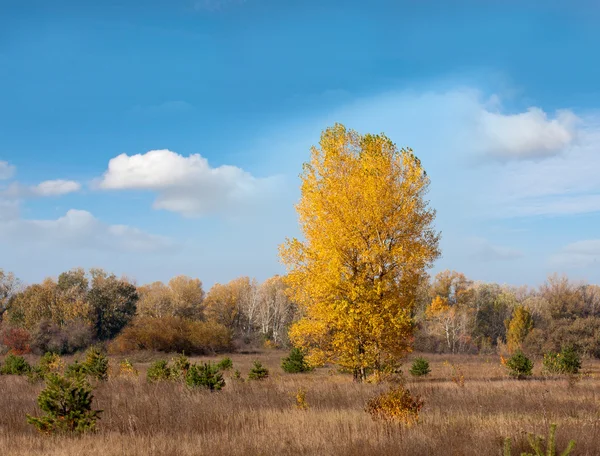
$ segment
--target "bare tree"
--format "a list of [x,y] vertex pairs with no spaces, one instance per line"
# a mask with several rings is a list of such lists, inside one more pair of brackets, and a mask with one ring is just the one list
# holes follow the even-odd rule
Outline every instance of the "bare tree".
[[0,269],[0,322],[2,321],[4,314],[9,308],[11,304],[13,298],[16,293],[18,293],[21,287],[21,283],[15,276],[12,272],[5,273],[4,270]]

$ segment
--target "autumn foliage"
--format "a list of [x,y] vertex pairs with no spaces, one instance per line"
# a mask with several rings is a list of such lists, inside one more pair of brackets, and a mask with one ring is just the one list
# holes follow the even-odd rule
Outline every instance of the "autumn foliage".
[[418,423],[419,419],[419,414],[425,402],[418,396],[412,396],[410,392],[402,386],[398,386],[369,400],[366,410],[374,419],[406,425],[410,425]]
[[305,316],[292,326],[290,336],[292,343],[307,352],[307,359],[312,365],[334,362],[354,373],[355,380],[365,380],[369,370],[376,370],[395,362],[409,350],[413,324],[412,314],[418,286],[424,279],[426,269],[438,255],[438,235],[432,227],[435,216],[425,197],[430,182],[419,161],[410,149],[399,149],[384,135],[361,135],[338,124],[322,133],[320,147],[313,147],[310,161],[304,165],[300,201],[296,207],[304,240],[290,239],[280,249],[281,256],[289,271],[288,280],[290,298],[299,305]]
[[23,328],[13,327],[4,327],[0,333],[0,343],[8,348],[10,352],[17,355],[26,354],[31,352],[31,336],[29,332]]
[[169,316],[160,318],[142,317],[136,319],[117,336],[110,346],[110,352],[115,353],[126,353],[137,350],[152,350],[164,352],[184,352],[188,354],[209,354],[231,350],[232,346],[231,332],[220,323],[210,322],[194,321],[180,317]]

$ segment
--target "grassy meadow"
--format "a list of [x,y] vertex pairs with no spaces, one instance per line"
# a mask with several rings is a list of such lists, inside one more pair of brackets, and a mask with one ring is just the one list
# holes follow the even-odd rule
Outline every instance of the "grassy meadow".
[[[235,367],[245,379],[254,359],[258,359],[270,369],[270,378],[260,381],[241,381],[233,378],[233,370],[226,374],[226,387],[221,391],[191,390],[179,383],[146,383],[145,372],[150,362],[162,356],[143,352],[131,358],[139,372],[138,378],[114,377],[98,384],[95,393],[95,407],[103,410],[97,433],[78,437],[49,437],[38,433],[25,420],[25,414],[39,414],[35,399],[44,384],[31,384],[26,377],[0,375],[0,454],[14,456],[37,455],[69,456],[92,455],[104,456],[239,455],[500,455],[504,436],[513,439],[513,455],[527,450],[527,431],[545,435],[551,423],[558,423],[557,443],[560,450],[572,439],[577,440],[574,455],[600,455],[600,362],[587,360],[583,364],[587,375],[575,382],[560,377],[546,378],[540,374],[541,362],[536,362],[533,378],[523,381],[509,379],[497,356],[458,356],[426,355],[432,370],[429,376],[417,379],[406,375],[406,385],[413,394],[421,395],[425,402],[418,425],[404,427],[374,421],[364,410],[368,399],[389,388],[389,384],[354,384],[351,376],[326,368],[303,374],[285,374],[279,366],[285,351],[265,350],[255,353],[231,355]],[[309,409],[303,410],[296,408],[296,391],[304,388]],[[111,357],[111,362],[115,368],[119,359]],[[409,359],[402,368],[405,374],[409,366]],[[460,386],[460,371],[464,376],[464,385]],[[458,367],[458,373],[449,365],[448,361]]]

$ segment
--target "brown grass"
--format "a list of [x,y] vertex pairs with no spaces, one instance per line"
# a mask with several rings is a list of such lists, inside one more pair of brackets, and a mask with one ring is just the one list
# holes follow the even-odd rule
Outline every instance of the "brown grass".
[[[369,398],[386,389],[389,385],[355,384],[350,377],[328,369],[321,369],[308,374],[285,375],[278,365],[284,352],[265,351],[257,354],[233,355],[234,366],[246,377],[254,358],[271,368],[271,378],[258,382],[239,382],[226,375],[227,385],[222,392],[191,391],[179,384],[147,384],[144,375],[152,355],[139,355],[140,378],[131,380],[115,378],[99,385],[96,391],[96,406],[104,410],[97,434],[76,438],[49,438],[38,434],[25,421],[25,413],[38,414],[35,398],[43,385],[32,385],[22,377],[0,376],[0,455],[108,456],[129,455],[313,455],[499,455],[504,436],[513,437],[513,455],[526,449],[526,432],[546,433],[550,423],[558,423],[558,448],[565,447],[569,439],[576,439],[575,455],[600,455],[600,363],[588,361],[584,366],[592,375],[571,386],[566,379],[541,377],[536,362],[536,375],[532,380],[520,381],[508,379],[496,356],[426,356],[430,361],[433,373],[425,379],[407,379],[407,388],[425,399],[419,425],[408,428],[373,421],[364,409]],[[450,368],[444,364],[445,360],[458,364],[465,375],[465,385],[461,388],[450,380]],[[296,393],[301,388],[306,391],[307,411],[296,408]]]

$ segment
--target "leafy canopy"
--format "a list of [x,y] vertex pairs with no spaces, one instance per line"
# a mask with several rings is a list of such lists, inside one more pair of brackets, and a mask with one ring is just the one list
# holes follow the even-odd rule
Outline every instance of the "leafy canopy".
[[307,353],[307,359],[311,366],[333,361],[354,372],[356,380],[363,380],[368,370],[380,368],[402,356],[409,348],[413,325],[411,315],[419,285],[426,276],[425,271],[439,255],[438,245],[439,235],[432,226],[435,215],[425,198],[430,181],[411,149],[399,149],[384,135],[362,135],[337,124],[322,133],[320,147],[313,147],[310,162],[306,163],[301,178],[301,199],[296,207],[304,240],[292,239],[280,247],[280,255],[288,270],[287,280],[290,296],[299,306],[305,316],[290,329],[290,338],[293,344]]

